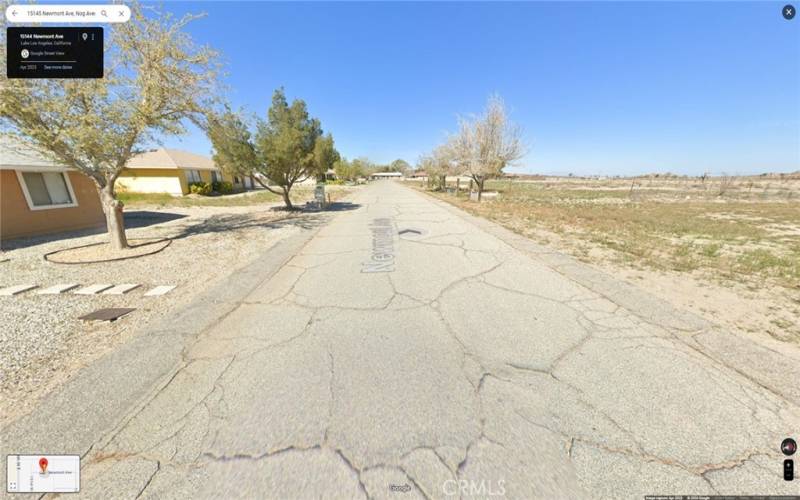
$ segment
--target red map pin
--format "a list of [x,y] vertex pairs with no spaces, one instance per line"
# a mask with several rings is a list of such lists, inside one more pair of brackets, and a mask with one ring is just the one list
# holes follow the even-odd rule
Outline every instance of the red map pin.
[[39,461],[39,464],[41,471],[42,474],[46,473],[46,470],[48,465],[48,461],[45,457],[41,457]]

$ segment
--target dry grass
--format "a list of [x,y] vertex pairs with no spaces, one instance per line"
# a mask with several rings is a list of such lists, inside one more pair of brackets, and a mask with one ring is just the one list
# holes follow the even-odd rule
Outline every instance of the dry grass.
[[[571,182],[566,185],[497,181],[488,187],[501,193],[497,199],[480,203],[468,202],[465,196],[441,195],[473,212],[505,224],[521,232],[533,229],[542,229],[586,243],[590,243],[612,251],[616,259],[627,264],[680,271],[707,270],[716,278],[750,282],[757,287],[767,282],[794,289],[800,285],[800,201],[783,201],[779,195],[750,200],[744,199],[728,185],[723,188],[734,197],[704,196],[705,191],[698,193],[656,187],[642,194],[608,187],[591,189],[589,180],[581,186]],[[578,256],[585,257],[591,246],[585,246]]]
[[544,244],[556,246],[586,262],[609,265],[618,269],[676,275],[732,289],[741,296],[741,289],[770,303],[769,309],[780,312],[780,323],[793,323],[790,336],[800,338],[800,179],[762,177],[740,178],[723,177],[719,178],[617,179],[594,180],[571,178],[550,178],[532,182],[500,181],[488,183],[487,188],[500,193],[496,198],[478,203],[467,199],[466,192],[457,197],[451,192],[434,194],[469,211],[495,221]]
[[[247,206],[280,202],[280,196],[265,190],[260,190],[236,194],[215,196],[190,195],[179,197],[170,195],[166,193],[142,193],[122,192],[118,193],[118,198],[128,207],[154,206],[159,207],[200,207],[204,206],[217,207]],[[298,203],[311,197],[312,190],[303,188],[294,188],[291,195],[293,202]]]

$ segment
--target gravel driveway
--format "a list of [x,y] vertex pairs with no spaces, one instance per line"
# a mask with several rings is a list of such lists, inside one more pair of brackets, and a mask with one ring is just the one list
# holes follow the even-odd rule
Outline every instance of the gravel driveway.
[[[39,398],[69,378],[78,369],[127,338],[140,328],[164,315],[175,307],[189,302],[196,294],[250,261],[280,240],[298,231],[296,224],[303,216],[273,210],[274,204],[241,207],[139,208],[126,213],[127,234],[130,239],[166,237],[174,238],[172,244],[160,253],[130,260],[95,264],[73,265],[56,264],[45,261],[42,255],[56,250],[103,241],[106,237],[104,233],[74,233],[12,241],[0,256],[0,287],[22,284],[36,284],[43,288],[61,283],[98,284],[136,283],[142,286],[122,296],[101,295],[83,296],[68,292],[60,295],[36,295],[34,290],[17,296],[0,298],[0,397],[4,402],[0,411],[0,427],[32,409]],[[88,323],[76,318],[103,307],[131,307],[137,310],[113,323],[104,322]],[[143,297],[146,290],[157,285],[176,285],[174,290],[161,297]]]

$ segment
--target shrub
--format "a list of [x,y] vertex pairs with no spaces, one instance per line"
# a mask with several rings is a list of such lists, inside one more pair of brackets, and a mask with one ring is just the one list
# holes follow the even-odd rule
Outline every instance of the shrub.
[[197,194],[201,195],[206,196],[210,195],[212,191],[212,184],[205,182],[194,182],[189,184],[189,189],[191,194]]
[[229,194],[233,192],[233,184],[229,182],[225,181],[212,182],[212,190],[221,194]]

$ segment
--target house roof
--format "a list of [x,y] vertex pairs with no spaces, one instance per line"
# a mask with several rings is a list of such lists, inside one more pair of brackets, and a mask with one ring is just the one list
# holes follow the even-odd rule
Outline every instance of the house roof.
[[39,153],[23,142],[7,136],[0,136],[0,169],[11,170],[53,170],[62,171],[67,170],[67,168]]
[[135,156],[127,163],[126,167],[132,169],[140,169],[144,168],[157,169],[182,169],[205,170],[219,170],[211,159],[205,156],[200,155],[180,150],[173,149],[159,148],[159,149],[148,151]]

